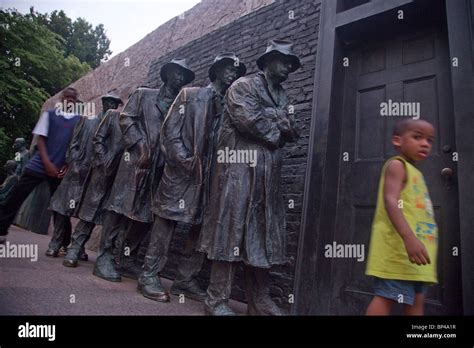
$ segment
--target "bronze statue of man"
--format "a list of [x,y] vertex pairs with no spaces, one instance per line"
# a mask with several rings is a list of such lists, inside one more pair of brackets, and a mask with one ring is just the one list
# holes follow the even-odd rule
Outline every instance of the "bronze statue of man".
[[[124,151],[105,209],[102,234],[98,255],[94,269],[93,274],[108,281],[121,281],[121,275],[116,268],[112,251],[116,239],[120,232],[120,228],[126,227],[126,235],[135,241],[133,249],[130,253],[137,254],[140,241],[150,226],[153,220],[151,209],[152,195],[161,179],[164,163],[164,157],[159,148],[159,142],[162,123],[172,103],[183,86],[194,80],[194,73],[188,68],[184,59],[175,59],[161,67],[160,76],[164,83],[160,89],[138,88],[130,97],[120,116],[120,125],[124,147]],[[130,272],[135,274],[140,272],[141,268],[134,264],[128,265]],[[137,258],[133,257],[129,259],[133,262]]]
[[296,141],[295,122],[282,83],[301,66],[299,58],[292,52],[292,43],[280,40],[272,40],[263,55],[258,58],[257,65],[262,71],[255,75],[244,77],[237,81],[228,89],[225,100],[226,106],[217,143],[216,173],[211,179],[210,203],[215,205],[206,209],[197,250],[204,251],[212,262],[211,277],[204,306],[206,315],[236,315],[228,305],[234,271],[238,262],[243,262],[247,288],[248,314],[266,315],[280,315],[280,311],[269,295],[268,274],[272,266],[286,263],[285,246],[286,236],[285,213],[283,198],[280,192],[280,174],[282,163],[282,148],[286,142]]
[[[115,130],[118,125],[118,111],[115,110],[122,104],[121,98],[111,92],[101,97],[102,103],[102,111],[97,118],[87,121],[90,129],[93,133],[86,132],[90,138],[82,140],[89,145],[91,144],[90,153],[86,155],[89,166],[89,170],[82,184],[81,196],[75,214],[80,220],[76,226],[71,238],[71,245],[63,261],[63,265],[67,267],[76,267],[82,251],[94,228],[97,222],[99,217],[97,213],[102,199],[108,191],[110,184],[113,179],[121,152],[120,137]],[[107,147],[104,142],[108,140]]]
[[4,165],[4,169],[7,174],[7,178],[4,181],[0,186],[0,205],[3,205],[7,200],[13,188],[19,179],[19,175],[17,173],[17,168],[18,166],[16,161],[12,160],[8,160]]
[[166,161],[162,178],[153,202],[152,208],[155,218],[144,265],[144,271],[138,279],[138,289],[146,297],[157,301],[168,302],[170,297],[161,284],[159,274],[165,265],[172,236],[178,222],[191,224],[184,259],[180,262],[171,292],[177,295],[182,294],[193,299],[204,300],[205,294],[195,279],[201,269],[204,258],[203,254],[195,251],[195,245],[200,231],[203,211],[207,207],[209,182],[212,170],[213,155],[215,151],[215,139],[219,129],[225,92],[234,81],[246,73],[246,68],[232,52],[217,56],[209,71],[210,85],[202,88],[196,87],[184,88],[177,97],[163,124],[160,142]]
[[15,152],[15,160],[18,164],[16,170],[18,176],[22,176],[21,175],[30,157],[30,155],[26,142],[24,138],[16,138],[13,144],[13,148]]
[[[89,172],[92,154],[92,149],[93,145],[92,140],[95,132],[107,109],[95,116],[83,116],[74,129],[73,137],[70,143],[66,156],[66,161],[68,168],[64,178],[51,199],[50,205],[50,209],[63,217],[62,221],[66,221],[68,217],[76,217],[80,203],[83,190],[83,186]],[[55,257],[59,255],[60,237],[61,233],[54,233],[47,251],[45,255]],[[103,107],[108,108],[113,106],[117,107],[119,103],[110,100],[106,98],[103,102]],[[88,258],[84,251],[78,250],[77,253],[81,252],[81,257],[84,261]],[[77,254],[75,250],[71,255]],[[59,232],[59,229],[54,230]]]

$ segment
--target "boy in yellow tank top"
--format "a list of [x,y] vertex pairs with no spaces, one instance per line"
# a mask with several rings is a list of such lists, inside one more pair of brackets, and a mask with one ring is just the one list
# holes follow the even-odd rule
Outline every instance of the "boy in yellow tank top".
[[426,160],[431,150],[435,132],[434,126],[424,120],[407,119],[397,123],[393,131],[392,142],[399,154],[386,162],[383,168],[379,185],[377,204],[372,229],[366,274],[375,277],[374,286],[375,295],[367,309],[366,315],[389,315],[394,303],[404,303],[404,315],[423,315],[425,294],[430,284],[437,283],[436,265],[438,234],[431,201],[422,173],[415,167],[416,163]]

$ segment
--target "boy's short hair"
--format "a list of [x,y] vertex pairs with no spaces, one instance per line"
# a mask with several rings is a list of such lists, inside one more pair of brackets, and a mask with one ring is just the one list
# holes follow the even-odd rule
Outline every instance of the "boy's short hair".
[[424,119],[415,119],[409,118],[397,122],[394,127],[392,135],[395,136],[400,136],[410,129],[413,124],[420,122],[425,122],[431,124],[430,122]]

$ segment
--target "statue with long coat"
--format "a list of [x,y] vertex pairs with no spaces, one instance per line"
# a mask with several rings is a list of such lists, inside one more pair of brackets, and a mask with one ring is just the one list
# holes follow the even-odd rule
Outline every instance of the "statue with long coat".
[[50,206],[50,210],[54,211],[60,214],[71,217],[76,217],[85,181],[89,172],[92,154],[92,140],[96,129],[102,118],[103,112],[98,115],[93,117],[82,117],[75,127],[72,139],[66,154],[66,162],[68,166],[67,172],[58,188],[51,199]]
[[84,184],[85,188],[84,194],[77,214],[79,219],[96,224],[101,224],[101,214],[103,205],[105,202],[112,186],[123,152],[122,134],[120,128],[119,121],[120,111],[114,110],[108,110],[98,128],[94,137],[93,142],[94,152],[91,164],[92,168]]
[[103,279],[116,282],[121,280],[121,275],[116,268],[112,249],[117,236],[124,232],[125,241],[131,250],[132,257],[126,259],[125,276],[137,278],[142,268],[136,264],[139,244],[153,221],[151,206],[153,194],[156,190],[160,180],[165,160],[159,146],[161,127],[167,112],[183,85],[191,82],[194,78],[194,73],[188,68],[184,59],[174,59],[162,67],[160,73],[164,84],[160,89],[139,88],[131,95],[120,116],[120,125],[124,150],[110,194],[104,207],[103,228],[99,251],[93,274]]
[[206,87],[198,87],[184,88],[177,97],[164,121],[160,140],[162,152],[166,155],[166,162],[163,175],[154,198],[152,208],[155,218],[143,270],[138,280],[138,289],[144,296],[153,300],[165,302],[170,301],[170,296],[162,286],[159,276],[165,265],[171,240],[178,222],[191,224],[184,252],[176,272],[176,277],[170,292],[197,300],[204,300],[206,294],[196,280],[205,256],[194,249],[200,232],[203,211],[207,208],[210,178],[212,174],[212,161],[215,148],[215,141],[221,121],[225,91],[238,78],[245,74],[246,68],[234,53],[225,53],[216,57],[209,70],[210,85]]
[[[99,123],[95,128],[94,132],[95,136],[85,141],[92,144],[89,162],[89,169],[84,181],[79,205],[76,210],[75,214],[80,220],[76,226],[71,239],[71,245],[63,261],[63,265],[67,267],[77,267],[79,256],[91,234],[100,217],[101,202],[109,190],[114,177],[120,155],[121,147],[121,140],[114,127],[114,123],[118,127],[118,116],[119,112],[115,110],[122,102],[121,98],[113,94],[109,93],[102,97],[102,104],[103,110],[99,119]],[[105,141],[108,141],[106,146]]]
[[257,60],[257,64],[262,71],[254,75],[240,78],[228,89],[225,100],[226,106],[217,144],[216,170],[211,180],[210,204],[204,215],[198,250],[205,252],[209,259],[213,260],[211,279],[205,302],[205,310],[208,315],[234,315],[233,311],[227,306],[236,262],[242,262],[246,273],[248,306],[248,314],[282,314],[269,295],[267,278],[270,267],[285,264],[287,260],[285,253],[286,237],[285,208],[280,190],[280,175],[282,164],[282,147],[288,142],[296,142],[295,119],[288,104],[288,99],[281,84],[288,78],[289,73],[297,70],[300,66],[299,58],[292,53],[292,44],[286,41],[272,40],[266,52]]

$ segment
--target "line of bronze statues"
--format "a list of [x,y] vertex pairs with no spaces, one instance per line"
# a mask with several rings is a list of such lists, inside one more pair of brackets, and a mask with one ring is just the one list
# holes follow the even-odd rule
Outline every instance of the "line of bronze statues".
[[[268,270],[274,265],[282,265],[288,262],[285,254],[286,232],[284,203],[280,190],[280,173],[282,165],[282,147],[288,142],[295,142],[298,137],[293,113],[281,84],[302,65],[293,51],[291,42],[273,39],[256,63],[261,72],[246,77],[246,67],[234,53],[225,53],[216,57],[208,72],[210,83],[207,87],[182,87],[194,81],[195,75],[188,67],[185,59],[174,59],[160,68],[160,75],[164,85],[158,89],[140,87],[134,91],[121,112],[116,110],[123,101],[117,96],[109,93],[102,98],[103,112],[94,118],[83,117],[76,127],[67,155],[68,171],[51,200],[50,209],[66,217],[77,217],[79,222],[72,234],[71,243],[63,262],[64,267],[77,267],[79,260],[87,260],[84,247],[96,225],[102,225],[102,235],[93,274],[108,281],[120,281],[122,276],[137,279],[139,292],[150,300],[170,302],[170,295],[161,284],[160,274],[165,266],[172,237],[178,223],[191,225],[182,257],[170,293],[204,301],[204,312],[209,315],[236,315],[228,305],[236,263],[243,262],[244,266],[249,315],[281,315],[282,311],[269,296]],[[217,160],[217,151],[225,149],[239,153],[255,153],[254,164]],[[212,263],[210,282],[206,291],[195,281],[206,256]],[[64,236],[61,228],[56,227],[46,255],[56,256]],[[138,262],[139,247],[146,233],[151,230],[150,239],[143,265]],[[12,163],[7,163],[9,172],[15,172]]]

